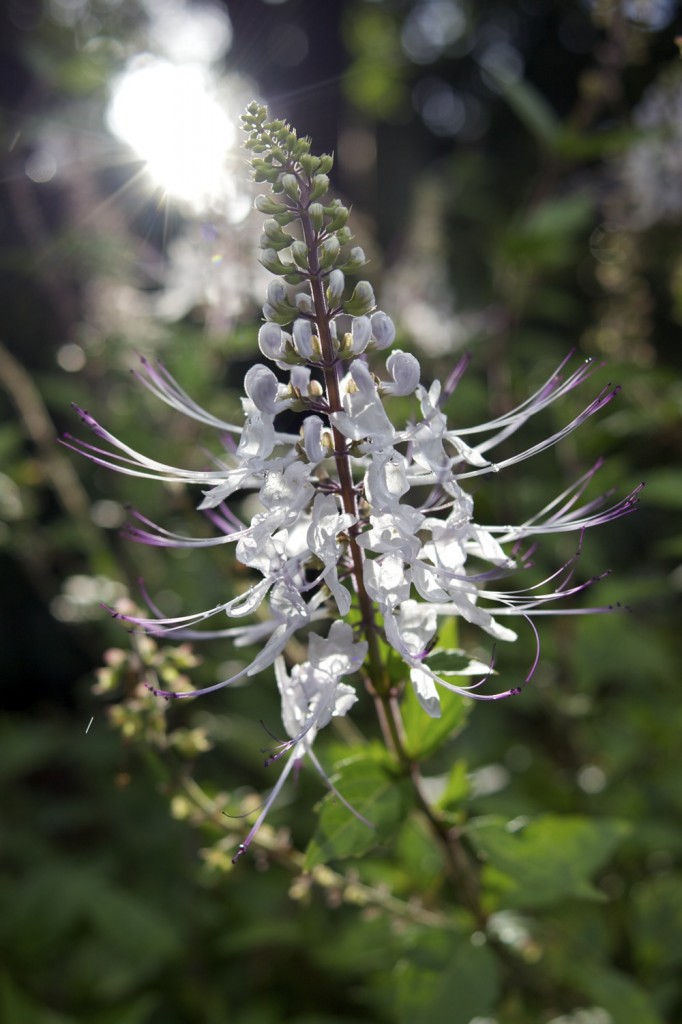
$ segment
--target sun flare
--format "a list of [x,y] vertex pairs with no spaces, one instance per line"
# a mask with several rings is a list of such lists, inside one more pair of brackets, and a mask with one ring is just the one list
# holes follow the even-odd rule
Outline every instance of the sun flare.
[[217,84],[207,69],[192,65],[182,65],[146,55],[138,58],[113,83],[111,100],[107,115],[109,127],[119,139],[131,147],[146,164],[146,170],[153,183],[167,194],[188,204],[197,212],[211,207],[225,191],[225,181],[228,174],[228,158],[236,143],[236,131]]

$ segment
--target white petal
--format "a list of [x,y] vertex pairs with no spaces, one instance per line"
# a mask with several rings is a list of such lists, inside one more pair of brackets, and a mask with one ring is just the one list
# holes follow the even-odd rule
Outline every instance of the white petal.
[[278,380],[273,372],[262,364],[256,364],[247,371],[244,381],[244,387],[248,396],[259,411],[268,415],[274,415],[277,407],[277,397],[279,386]]
[[306,319],[298,319],[294,322],[293,329],[293,337],[295,346],[298,353],[301,357],[307,360],[311,360],[313,356],[312,337],[312,325],[310,321]]
[[416,696],[422,708],[430,717],[437,718],[441,717],[441,710],[439,697],[436,685],[432,678],[419,668],[412,668],[410,671],[410,677],[414,690]]
[[394,384],[384,385],[384,391],[389,394],[400,396],[410,395],[415,391],[419,383],[420,375],[420,365],[417,359],[411,354],[398,350],[394,350],[386,361],[386,367],[393,379]]
[[378,311],[371,316],[372,332],[375,341],[375,345],[378,350],[382,350],[388,348],[394,341],[396,332],[394,325],[390,318],[383,311]]

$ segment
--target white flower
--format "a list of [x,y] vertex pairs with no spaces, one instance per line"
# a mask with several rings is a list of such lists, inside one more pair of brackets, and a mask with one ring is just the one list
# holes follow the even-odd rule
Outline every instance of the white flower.
[[323,578],[333,594],[340,614],[345,616],[351,609],[351,596],[348,590],[340,584],[338,577],[338,566],[342,552],[342,545],[337,536],[354,524],[356,520],[355,516],[340,513],[337,500],[332,494],[318,494],[313,504],[311,522],[308,530],[307,539],[309,550],[320,558],[324,565]]
[[390,318],[382,311],[377,311],[371,316],[372,334],[376,349],[383,350],[391,346],[395,338],[396,333],[394,324]]
[[420,364],[414,356],[400,350],[394,350],[386,361],[386,367],[393,379],[393,383],[383,385],[383,392],[387,394],[405,396],[414,393],[419,383],[420,375]]
[[354,673],[361,667],[367,652],[367,643],[354,643],[351,628],[345,622],[333,622],[327,640],[312,634],[309,647],[309,660],[294,666],[290,675],[281,656],[275,663],[275,673],[281,699],[282,721],[290,739],[280,745],[266,763],[271,764],[288,753],[289,757],[281,774],[244,842],[240,844],[235,860],[248,849],[292,769],[304,756],[308,757],[326,784],[343,803],[367,825],[372,826],[350,806],[336,789],[312,749],[316,733],[334,718],[346,715],[358,698],[353,687],[340,681],[343,676]]
[[394,429],[381,401],[375,382],[367,366],[362,361],[354,361],[350,372],[342,382],[343,396],[343,411],[332,412],[330,417],[334,426],[347,437],[353,440],[367,440],[372,446],[381,447],[391,444],[394,436]]
[[[128,537],[157,546],[208,547],[234,543],[237,559],[261,576],[241,594],[207,611],[178,617],[128,617],[127,621],[151,633],[183,639],[230,637],[236,645],[265,641],[254,661],[237,675],[198,692],[214,690],[273,665],[296,630],[349,614],[355,597],[341,579],[357,584],[348,542],[353,530],[362,562],[363,586],[383,616],[385,638],[403,659],[417,694],[430,715],[437,712],[437,685],[483,700],[515,693],[516,686],[489,697],[470,686],[460,687],[429,669],[427,645],[435,641],[434,624],[442,616],[457,616],[499,641],[514,641],[516,632],[498,620],[515,615],[532,624],[537,616],[575,612],[559,604],[593,583],[569,585],[573,562],[542,584],[514,590],[499,589],[499,581],[513,570],[524,571],[524,557],[511,557],[505,547],[547,533],[578,532],[613,519],[634,509],[639,488],[608,508],[600,498],[580,504],[581,495],[599,468],[600,462],[531,519],[516,526],[475,523],[473,499],[461,486],[467,478],[503,469],[556,443],[616,396],[617,388],[606,387],[570,422],[543,441],[494,464],[488,453],[519,430],[529,419],[585,381],[593,369],[588,362],[565,376],[566,359],[549,379],[522,405],[481,426],[452,429],[441,406],[448,396],[438,383],[415,389],[422,417],[397,430],[389,419],[380,396],[384,387],[359,359],[339,385],[343,409],[328,413],[332,426],[358,447],[356,487],[362,501],[355,514],[344,508],[339,487],[330,492],[327,473],[318,476],[316,467],[331,454],[323,440],[327,428],[316,410],[305,419],[301,437],[279,433],[275,425],[276,410],[289,404],[285,389],[265,366],[256,366],[247,373],[244,427],[225,423],[197,406],[164,369],[145,362],[138,378],[164,401],[195,419],[240,438],[235,449],[215,461],[215,468],[199,472],[172,468],[136,452],[102,428],[87,412],[81,418],[110,449],[66,440],[96,462],[126,474],[201,485],[205,495],[199,506],[218,529],[214,538],[192,538],[173,533],[134,513],[140,525],[128,526]],[[195,627],[221,613],[240,620],[254,614],[267,599],[271,616],[266,622],[203,632]],[[261,504],[248,525],[240,522],[224,503],[225,498],[245,489],[255,491]],[[447,388],[453,388],[462,373],[456,367]],[[423,502],[424,486],[432,487],[431,497]]]

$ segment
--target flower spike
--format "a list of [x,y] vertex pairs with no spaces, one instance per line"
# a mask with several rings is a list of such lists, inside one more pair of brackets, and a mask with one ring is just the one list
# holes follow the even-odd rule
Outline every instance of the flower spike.
[[[148,615],[111,611],[135,631],[173,640],[230,639],[236,648],[257,647],[254,658],[229,677],[189,693],[151,687],[153,693],[168,700],[194,698],[242,683],[267,670],[274,671],[287,739],[277,744],[265,763],[284,762],[281,773],[234,859],[246,852],[291,773],[307,757],[335,798],[371,828],[335,787],[312,748],[319,731],[352,710],[359,693],[347,678],[359,677],[373,696],[393,701],[396,689],[382,660],[388,647],[427,715],[440,716],[440,693],[445,690],[482,703],[518,695],[533,677],[542,653],[537,618],[550,614],[579,615],[612,610],[569,605],[604,575],[576,582],[575,571],[584,533],[635,510],[641,486],[622,498],[584,498],[602,460],[531,517],[516,525],[479,523],[467,481],[499,473],[560,443],[614,400],[620,389],[609,384],[549,436],[509,454],[508,444],[526,424],[588,381],[597,368],[591,360],[576,365],[571,353],[525,401],[483,424],[454,426],[447,410],[471,359],[464,355],[444,381],[425,384],[419,360],[409,351],[393,347],[397,328],[377,304],[370,282],[346,283],[367,263],[362,248],[352,246],[348,209],[329,193],[333,157],[311,153],[311,145],[283,121],[270,120],[266,108],[252,102],[242,119],[254,179],[268,188],[255,205],[265,216],[260,261],[273,275],[263,304],[263,322],[253,343],[262,358],[244,376],[243,422],[228,423],[199,405],[163,367],[143,357],[134,377],[164,404],[217,433],[219,447],[200,471],[169,466],[119,440],[84,409],[75,409],[98,443],[65,437],[64,444],[98,464],[124,474],[198,489],[198,504],[215,533],[196,538],[165,528],[132,509],[124,532],[128,539],[160,548],[211,548],[234,544],[235,559],[247,570],[245,589],[207,610],[167,617],[147,595]],[[494,642],[489,664],[472,658],[445,672],[437,642],[439,621],[454,616],[483,632]],[[505,623],[513,616],[531,628],[536,649],[526,678],[493,690],[497,643],[514,643],[517,633]],[[580,540],[575,555],[544,579],[515,587],[506,584],[510,576],[531,573],[531,557],[541,536],[575,532]],[[280,431],[280,415],[287,409],[303,415],[299,434]],[[242,522],[228,501],[251,494],[254,512]],[[202,628],[217,616],[237,620],[227,628]],[[395,409],[408,407],[409,415],[395,423]],[[505,443],[504,456],[495,460],[491,455]]]

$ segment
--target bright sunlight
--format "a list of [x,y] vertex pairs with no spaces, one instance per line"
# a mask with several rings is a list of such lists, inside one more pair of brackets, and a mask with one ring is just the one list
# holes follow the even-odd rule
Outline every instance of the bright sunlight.
[[215,82],[207,69],[191,65],[175,64],[147,54],[138,57],[114,83],[108,117],[110,129],[146,162],[146,169],[152,181],[168,195],[189,204],[197,214],[211,208],[225,191],[228,155],[237,140],[234,123],[220,98]]

